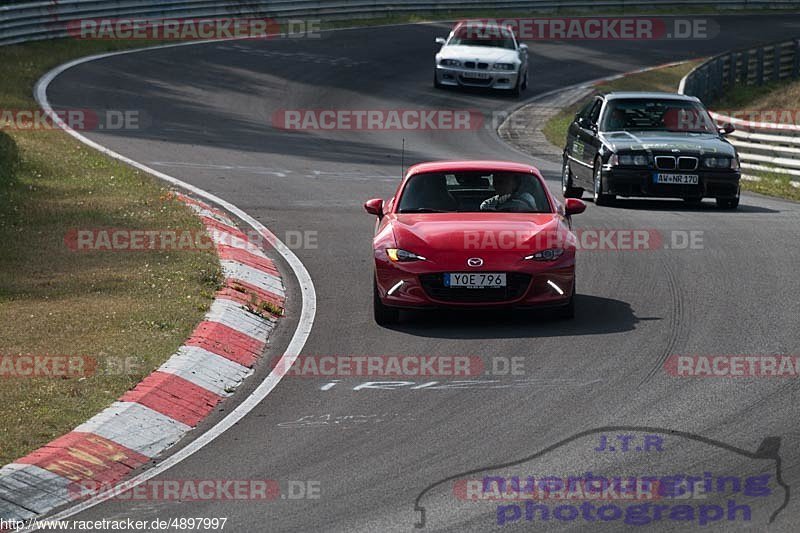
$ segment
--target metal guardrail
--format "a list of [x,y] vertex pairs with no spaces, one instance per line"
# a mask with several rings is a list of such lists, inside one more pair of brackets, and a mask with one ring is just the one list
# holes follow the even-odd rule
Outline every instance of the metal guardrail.
[[653,0],[647,1],[625,0],[439,0],[435,2],[428,0],[398,0],[391,3],[372,0],[104,0],[42,0],[31,2],[5,2],[0,8],[0,45],[14,44],[34,40],[50,39],[67,36],[66,26],[68,22],[83,18],[184,18],[238,16],[261,16],[282,19],[294,17],[315,17],[327,20],[334,20],[381,17],[416,12],[434,13],[438,12],[479,10],[554,11],[568,9],[605,10],[651,10],[658,8],[716,7],[726,9],[797,8],[797,0]]
[[[700,98],[706,105],[710,105],[727,91],[737,86],[759,86],[765,83],[791,79],[800,79],[800,38],[791,41],[775,43],[746,50],[728,52],[711,58],[699,65],[681,80],[679,92]],[[732,123],[736,129],[729,137],[739,154],[745,178],[758,179],[760,172],[784,174],[800,181],[800,125],[793,123],[784,124],[746,120],[720,113],[711,112],[712,118],[719,123]],[[800,113],[793,114],[790,110],[785,110],[796,118]]]

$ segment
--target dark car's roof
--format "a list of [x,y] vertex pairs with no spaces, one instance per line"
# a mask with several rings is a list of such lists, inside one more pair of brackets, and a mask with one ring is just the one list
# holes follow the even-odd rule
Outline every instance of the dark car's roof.
[[700,101],[697,97],[677,93],[661,92],[651,92],[623,91],[618,92],[611,92],[603,95],[606,100],[629,99],[669,99],[689,101]]

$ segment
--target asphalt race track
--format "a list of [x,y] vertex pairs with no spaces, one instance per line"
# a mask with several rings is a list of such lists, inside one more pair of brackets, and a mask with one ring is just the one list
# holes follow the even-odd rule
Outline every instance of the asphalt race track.
[[[319,481],[320,499],[260,501],[107,501],[74,517],[80,519],[199,517],[229,517],[225,531],[414,531],[424,506],[427,530],[482,531],[497,528],[496,505],[463,504],[440,481],[472,471],[522,460],[525,472],[557,475],[573,467],[589,472],[613,461],[641,473],[703,471],[733,476],[765,459],[755,455],[765,438],[779,437],[782,481],[793,488],[800,484],[800,401],[796,379],[678,378],[665,373],[664,362],[672,354],[798,354],[800,303],[800,205],[746,194],[738,211],[719,211],[709,199],[698,209],[673,201],[622,200],[617,208],[589,207],[575,219],[576,229],[654,229],[664,233],[702,231],[702,246],[694,249],[579,252],[577,317],[564,323],[527,313],[412,314],[392,329],[378,327],[372,319],[370,243],[374,221],[361,205],[370,197],[390,198],[399,180],[402,138],[406,140],[406,163],[437,159],[486,158],[534,162],[557,191],[561,161],[532,159],[502,144],[490,126],[467,132],[286,132],[271,127],[272,112],[282,109],[479,109],[491,115],[520,105],[509,96],[432,88],[434,37],[448,34],[447,25],[408,25],[325,33],[318,39],[224,42],[146,51],[87,63],[63,73],[49,88],[53,107],[137,110],[150,118],[142,130],[94,131],[88,136],[115,151],[209,191],[244,209],[282,238],[304,231],[317,241],[294,250],[312,275],[318,295],[318,315],[303,354],[418,354],[524,358],[524,375],[481,377],[482,383],[440,389],[403,387],[353,390],[371,378],[345,379],[328,390],[320,390],[327,380],[287,376],[266,400],[232,429],[159,479],[265,479]],[[616,73],[800,35],[800,16],[714,16],[722,31],[709,40],[630,42],[530,42],[530,96]],[[770,531],[800,530],[800,500],[787,493],[752,499],[752,522],[717,520],[704,529],[761,531],[777,509]],[[597,452],[599,436],[633,432],[642,436],[665,435],[663,451]],[[619,531],[638,528],[615,521],[551,520],[542,529]],[[295,299],[266,359],[276,356],[292,333],[299,304]],[[645,530],[697,529],[697,522],[661,520]],[[265,364],[229,404],[241,399],[269,370]],[[288,424],[304,417],[323,421],[330,414],[330,424]],[[289,298],[300,296],[289,280]],[[522,520],[504,527],[531,527]]]

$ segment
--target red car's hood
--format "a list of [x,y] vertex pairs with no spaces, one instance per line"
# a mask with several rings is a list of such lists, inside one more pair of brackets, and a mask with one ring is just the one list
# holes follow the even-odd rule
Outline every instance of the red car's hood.
[[568,231],[560,215],[551,213],[543,214],[519,213],[459,213],[445,214],[397,214],[392,223],[394,233],[398,246],[423,255],[429,251],[456,252],[466,252],[502,250],[506,252],[540,250],[548,247],[547,243],[559,238],[565,239]]

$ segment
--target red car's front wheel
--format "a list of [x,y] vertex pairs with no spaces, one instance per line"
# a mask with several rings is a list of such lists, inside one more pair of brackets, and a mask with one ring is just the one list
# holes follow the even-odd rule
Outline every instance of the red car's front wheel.
[[374,293],[373,300],[373,304],[374,318],[377,324],[384,326],[396,323],[399,319],[399,309],[384,305],[380,297],[376,279],[374,279],[373,282]]

